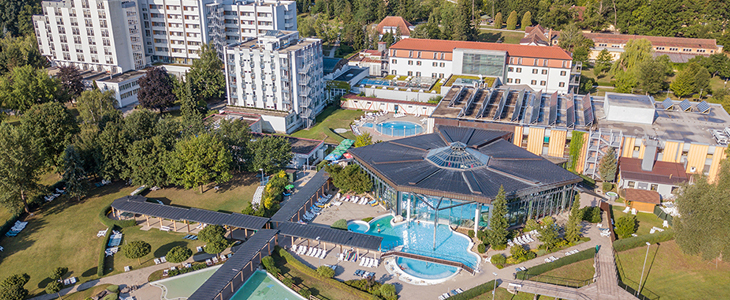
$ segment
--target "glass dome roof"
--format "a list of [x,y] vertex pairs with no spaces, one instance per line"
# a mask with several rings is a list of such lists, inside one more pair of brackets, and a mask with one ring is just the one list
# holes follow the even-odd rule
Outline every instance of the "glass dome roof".
[[461,142],[454,142],[447,146],[430,150],[426,157],[427,160],[438,166],[443,168],[464,169],[471,169],[486,166],[489,160],[489,156],[483,154],[474,149],[468,148],[467,145]]

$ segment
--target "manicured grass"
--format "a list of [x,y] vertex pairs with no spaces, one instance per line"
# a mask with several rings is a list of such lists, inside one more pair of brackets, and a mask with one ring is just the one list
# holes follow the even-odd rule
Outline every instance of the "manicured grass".
[[[496,291],[494,299],[505,300],[532,300],[537,299],[544,300],[551,300],[556,298],[542,296],[538,296],[535,298],[535,294],[525,293],[521,292],[517,294],[513,294],[508,291],[504,288],[498,287]],[[473,300],[492,300],[492,293],[488,292],[472,299]]]
[[89,297],[94,296],[106,289],[107,287],[111,285],[112,284],[104,284],[96,286],[95,286],[86,290],[81,291],[66,295],[63,296],[63,299],[68,300],[84,300],[88,298]]
[[495,42],[500,41],[507,44],[519,44],[520,40],[524,37],[524,32],[513,32],[492,30],[484,29],[480,29],[479,32],[480,32],[477,40],[483,42]]
[[554,277],[570,279],[577,280],[584,280],[591,279],[595,272],[593,265],[593,259],[587,259],[589,260],[584,260],[552,270],[540,275],[545,275]]
[[333,300],[346,299],[360,300],[360,299],[345,291],[343,291],[338,287],[331,284],[317,277],[311,276],[300,271],[293,267],[282,258],[278,258],[278,256],[274,256],[277,267],[281,269],[283,276],[290,278],[292,278],[294,283],[309,288],[313,295],[321,299],[329,299]]
[[[642,235],[649,234],[652,227],[662,228],[663,220],[658,217],[652,213],[641,212],[637,212],[636,216],[639,223],[639,227],[636,233],[638,235]],[[617,220],[621,217],[628,214],[622,212],[625,207],[619,206],[612,206],[612,211],[614,220]]]
[[259,183],[260,179],[256,177],[254,173],[246,173],[242,174],[236,174],[231,181],[219,185],[219,190],[214,189],[215,184],[210,184],[204,188],[202,195],[197,188],[189,189],[185,189],[181,187],[170,187],[148,192],[145,197],[161,200],[165,204],[170,204],[178,206],[193,207],[224,212],[235,212],[240,213],[244,208],[248,206]]
[[363,115],[363,111],[339,109],[334,106],[328,106],[316,117],[316,123],[312,128],[306,129],[302,129],[292,134],[295,137],[315,139],[320,140],[324,140],[329,143],[339,143],[344,138],[354,139],[354,135],[350,132],[338,136],[331,130],[338,128],[343,128],[348,129],[351,122]]
[[[644,274],[645,288],[665,299],[730,299],[730,283],[727,276],[730,272],[730,264],[724,261],[719,261],[716,266],[715,261],[704,261],[698,256],[685,255],[681,251],[675,241],[667,241],[650,247],[646,265],[646,270]],[[646,253],[646,247],[641,247],[618,253],[617,259],[620,263],[623,282],[636,289],[641,278],[641,273]]]

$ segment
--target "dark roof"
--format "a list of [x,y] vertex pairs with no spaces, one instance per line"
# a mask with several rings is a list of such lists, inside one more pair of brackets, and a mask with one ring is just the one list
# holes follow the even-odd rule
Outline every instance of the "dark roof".
[[339,58],[332,58],[324,57],[323,60],[323,72],[324,74],[328,74],[334,72],[338,67],[338,65],[342,65],[341,61],[343,60]]
[[288,199],[284,204],[270,220],[274,222],[290,222],[293,217],[305,204],[325,183],[329,177],[324,170],[323,168],[318,172],[297,192]]
[[264,246],[272,240],[279,230],[263,229],[258,231],[245,242],[234,255],[227,260],[222,266],[191,295],[188,299],[214,299],[239,272],[242,268],[258,254]]
[[[521,191],[532,191],[536,188],[561,186],[582,181],[579,177],[557,166],[545,159],[519,147],[504,139],[510,133],[500,131],[486,130],[464,127],[438,126],[433,133],[388,141],[348,150],[355,159],[399,191],[421,193],[433,196],[442,196],[458,199],[489,203],[497,195],[500,185],[509,193],[519,195]],[[456,168],[445,166],[438,166],[426,158],[430,150],[446,147],[455,142],[462,142],[474,152],[489,158],[479,160],[487,162],[482,166],[470,166],[466,168]]]
[[279,224],[277,228],[280,234],[293,237],[315,240],[319,237],[319,241],[329,243],[369,250],[379,251],[383,237],[376,236],[319,226],[315,226],[289,222],[284,222]]
[[645,203],[658,204],[657,205],[661,203],[661,197],[659,193],[655,191],[638,189],[626,188],[628,189],[624,189],[626,201],[630,201],[641,202]]
[[235,227],[256,230],[262,229],[269,220],[266,218],[235,213],[231,214],[206,210],[195,208],[184,208],[167,205],[163,205],[158,203],[146,202],[147,198],[137,195],[135,196],[126,196],[115,200],[112,204],[113,208],[123,211],[174,220],[185,220],[209,224],[234,226]]
[[683,183],[688,182],[689,178],[682,163],[665,162],[661,161],[655,161],[652,171],[645,171],[641,169],[641,159],[621,157],[619,160],[619,171],[622,180],[631,180],[638,181],[661,184],[677,185]]

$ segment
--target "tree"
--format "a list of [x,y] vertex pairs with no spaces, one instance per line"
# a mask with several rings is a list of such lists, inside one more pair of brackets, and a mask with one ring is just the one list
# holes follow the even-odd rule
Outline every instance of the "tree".
[[543,244],[548,251],[554,248],[556,244],[560,241],[559,234],[559,227],[555,223],[553,217],[548,216],[543,219],[541,228],[538,231],[539,235],[538,238]]
[[186,247],[182,246],[175,246],[167,252],[166,256],[165,256],[167,261],[174,263],[180,263],[186,261],[193,254],[192,250]]
[[208,101],[212,99],[219,98],[224,95],[226,83],[223,71],[223,62],[221,61],[215,48],[212,44],[202,45],[199,51],[199,59],[194,60],[189,72],[185,79],[190,82],[193,98],[197,100]]
[[605,154],[602,158],[599,164],[599,172],[601,175],[602,180],[609,182],[613,182],[616,176],[617,164],[617,160],[615,151],[613,147],[609,147]]
[[522,245],[518,245],[516,244],[510,248],[510,253],[513,259],[520,261],[527,256],[527,252],[523,246]]
[[124,129],[123,120],[118,120],[104,124],[104,129],[101,131],[96,139],[96,143],[98,151],[98,155],[100,164],[98,168],[98,175],[103,179],[111,180],[115,179],[126,178],[130,172],[127,162],[127,155],[129,146],[132,142],[127,131]]
[[582,210],[581,212],[580,207],[580,194],[576,192],[574,199],[571,209],[570,215],[567,224],[565,228],[565,238],[570,242],[576,242],[580,239],[582,226],[580,224],[583,218]]
[[592,40],[585,37],[576,24],[572,23],[565,27],[565,29],[561,31],[559,39],[559,46],[565,50],[573,53],[573,60],[585,63],[588,59],[589,49],[595,45]]
[[326,278],[330,278],[334,277],[335,273],[335,271],[331,268],[327,266],[319,266],[316,271],[321,277]]
[[7,207],[10,211],[15,212],[22,210],[29,214],[28,199],[28,194],[37,190],[42,164],[36,149],[28,138],[17,128],[3,122],[0,126],[0,203]]
[[146,185],[151,187],[158,186],[163,186],[167,184],[168,178],[165,166],[170,150],[166,145],[162,136],[155,136],[150,139],[148,138],[140,140],[134,141],[128,149],[126,160],[126,164],[129,168],[129,177],[135,185]]
[[371,135],[367,132],[363,133],[363,134],[356,137],[356,140],[354,144],[354,147],[360,147],[369,145],[373,144]]
[[254,141],[249,143],[251,156],[250,171],[257,171],[262,168],[265,173],[270,174],[282,169],[291,162],[292,157],[291,148],[291,144],[284,137],[267,135],[265,136],[260,136]]
[[201,111],[201,107],[198,102],[194,97],[192,93],[191,80],[190,78],[182,84],[183,91],[177,96],[180,101],[181,113],[183,117],[184,126],[194,128],[192,129],[195,133],[202,131],[203,121],[203,114]]
[[[701,81],[705,81],[709,82],[708,73],[706,69],[696,63],[689,63],[684,69],[679,72],[674,80],[670,85],[670,88],[677,97],[685,97],[690,95],[695,92],[699,91],[698,84],[700,84],[704,87],[706,87],[705,82],[699,82]],[[700,73],[704,73],[701,76]]]
[[180,141],[175,145],[175,149],[171,154],[166,169],[169,177],[171,181],[183,186],[188,189],[195,187],[199,187],[201,194],[203,191],[203,185],[211,182],[220,183],[229,181],[231,178],[230,170],[232,158],[230,152],[227,151],[224,144],[213,135],[206,133],[202,133],[197,136],[190,137]]
[[32,106],[28,111],[21,119],[21,123],[20,128],[25,136],[37,150],[44,167],[48,168],[55,167],[56,171],[60,173],[60,167],[62,163],[61,157],[67,145],[71,143],[73,138],[79,131],[78,126],[74,117],[63,104],[55,102],[51,102]]
[[6,278],[0,283],[0,300],[21,300],[25,299],[29,292],[23,286],[30,280],[30,276],[25,273],[12,275]]
[[325,171],[328,172],[333,180],[333,185],[342,191],[348,192],[353,191],[356,193],[363,193],[372,190],[372,182],[369,176],[362,171],[357,164],[351,164],[343,168],[336,164],[330,164],[325,167]]
[[71,197],[75,197],[79,200],[86,195],[86,186],[84,180],[86,177],[86,172],[84,168],[84,162],[76,146],[69,144],[64,151],[63,160],[63,180],[65,183],[67,192]]
[[517,15],[516,11],[513,10],[508,17],[506,23],[506,28],[509,30],[514,30],[516,29],[517,21]]
[[222,226],[218,225],[209,225],[204,228],[198,233],[198,238],[202,241],[208,243],[225,238],[226,230]]
[[231,154],[232,160],[232,164],[231,168],[239,171],[240,172],[248,169],[249,159],[251,155],[250,151],[252,150],[249,143],[251,143],[252,137],[251,131],[249,125],[241,120],[237,119],[228,120],[226,119],[221,119],[214,133],[225,145],[228,150]]
[[176,99],[176,98],[173,92],[173,81],[164,68],[160,67],[148,68],[146,74],[138,80],[139,88],[137,96],[141,106],[148,109],[157,110],[161,113],[165,108],[172,106]]
[[141,265],[140,258],[145,256],[151,252],[151,245],[143,241],[133,241],[126,244],[121,247],[122,252],[128,259],[138,259],[138,263]]
[[507,205],[506,193],[503,186],[500,186],[499,192],[492,203],[493,207],[492,215],[490,222],[489,240],[491,245],[496,248],[500,248],[507,244],[507,237],[509,233],[507,230],[509,224],[506,218],[507,210]]
[[616,75],[620,71],[629,72],[633,71],[636,66],[645,61],[653,58],[653,49],[650,41],[646,39],[634,39],[627,42],[624,48],[624,51],[616,62],[612,64],[611,73]]
[[603,49],[598,55],[595,61],[594,70],[594,74],[598,77],[599,75],[604,73],[610,70],[612,65],[612,58],[610,54],[607,49]]
[[441,31],[439,27],[439,21],[437,16],[438,15],[433,12],[431,12],[429,16],[428,20],[425,26],[426,37],[424,38],[433,39],[440,39],[441,35]]
[[635,233],[638,228],[638,222],[635,215],[631,215],[627,214],[617,219],[615,223],[615,231],[617,235],[621,238],[626,238],[631,236],[631,234]]
[[50,102],[60,98],[61,88],[59,81],[48,76],[44,69],[35,69],[29,65],[13,68],[11,72],[0,78],[0,101],[4,107],[14,110],[22,114],[31,107],[36,104]]
[[50,279],[55,280],[53,281],[61,279],[68,271],[68,268],[66,267],[57,267],[51,271],[50,276],[49,274]]
[[61,66],[57,76],[60,81],[63,92],[67,95],[69,99],[75,99],[81,94],[84,89],[84,85],[82,82],[82,77],[80,71],[76,67],[72,66]]
[[638,65],[638,74],[637,79],[638,83],[637,87],[646,93],[651,94],[656,94],[665,88],[667,79],[666,66],[660,59],[648,59]]
[[501,29],[502,27],[502,16],[501,12],[499,12],[495,15],[494,20],[494,28],[497,29]]
[[76,100],[76,107],[83,122],[89,124],[99,124],[104,116],[110,117],[121,113],[117,110],[118,104],[113,90],[101,91],[97,89],[93,89],[91,90],[83,91]]
[[530,11],[528,11],[524,13],[524,14],[521,21],[521,30],[525,31],[527,27],[532,25],[532,16]]
[[[55,280],[47,284],[45,290],[48,295],[59,293],[62,288],[62,286],[60,282]],[[60,297],[60,293],[58,296]]]
[[205,245],[204,249],[206,253],[211,254],[217,255],[224,251],[229,245],[228,241],[224,239],[220,239],[211,242]]
[[710,73],[708,71],[705,67],[700,67],[695,76],[694,77],[694,92],[699,94],[702,98],[709,90],[709,85],[711,77]]
[[35,69],[42,69],[47,67],[47,60],[40,54],[34,34],[15,38],[8,35],[1,39],[0,40],[0,75],[4,75],[12,70],[16,67],[20,67],[28,65]]

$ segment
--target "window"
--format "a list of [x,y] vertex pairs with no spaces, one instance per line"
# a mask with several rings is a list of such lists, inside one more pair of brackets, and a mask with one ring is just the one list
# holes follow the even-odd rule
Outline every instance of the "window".
[[679,189],[680,188],[676,186],[672,186],[671,189],[671,194],[676,195],[678,194]]
[[532,74],[538,74],[538,69],[533,69],[532,72]]
[[537,81],[535,80],[531,80],[531,84],[530,82],[531,85],[536,85]]
[[565,87],[565,82],[560,82],[559,85],[559,87]]
[[507,81],[507,83],[513,83],[513,79],[512,78],[508,78]]
[[605,43],[599,43],[598,46],[601,47],[607,47],[607,44]]
[[409,60],[408,63],[408,65],[413,65],[413,61],[411,60]]
[[438,63],[437,62],[433,62],[432,65],[433,67],[437,67],[438,65]]
[[432,73],[432,77],[431,75],[432,78],[437,78],[437,73]]
[[419,77],[421,76],[421,72],[416,72],[416,76]]
[[674,47],[670,47],[669,50],[672,51],[678,51],[678,48]]
[[633,181],[628,181],[628,183],[627,184],[629,188],[635,188],[636,183]]
[[665,50],[665,47],[656,47],[656,50]]
[[512,67],[508,67],[508,72],[513,72],[514,70],[514,68]]
[[444,73],[440,73],[439,76],[439,78],[444,78]]
[[409,71],[407,72],[408,76],[413,76],[413,72],[411,71]]
[[560,74],[560,76],[565,76],[566,75],[566,71],[561,71]]
[[621,46],[617,44],[612,44],[611,47],[614,48],[620,48]]
[[658,188],[658,184],[651,184],[650,186],[650,190],[655,191],[657,191]]
[[681,51],[686,52],[691,52],[691,49],[689,48],[683,48],[683,50]]
[[545,69],[543,69],[541,73],[543,74],[541,75],[547,75],[548,71]]
[[521,73],[522,69],[521,67],[518,67],[515,69],[517,73]]
[[440,62],[440,67],[444,67],[445,65],[446,64],[442,62],[441,64]]
[[515,79],[515,83],[518,84],[522,83],[521,82],[521,79]]
[[700,53],[705,53],[706,50],[704,49],[697,49],[697,52]]
[[416,61],[416,65],[419,66],[421,66],[422,62],[420,61]]
[[397,75],[397,70],[392,70],[392,75]]
[[393,64],[397,64],[397,60],[396,59],[392,59],[391,63]]
[[545,86],[546,85],[546,81],[540,81],[540,85]]

